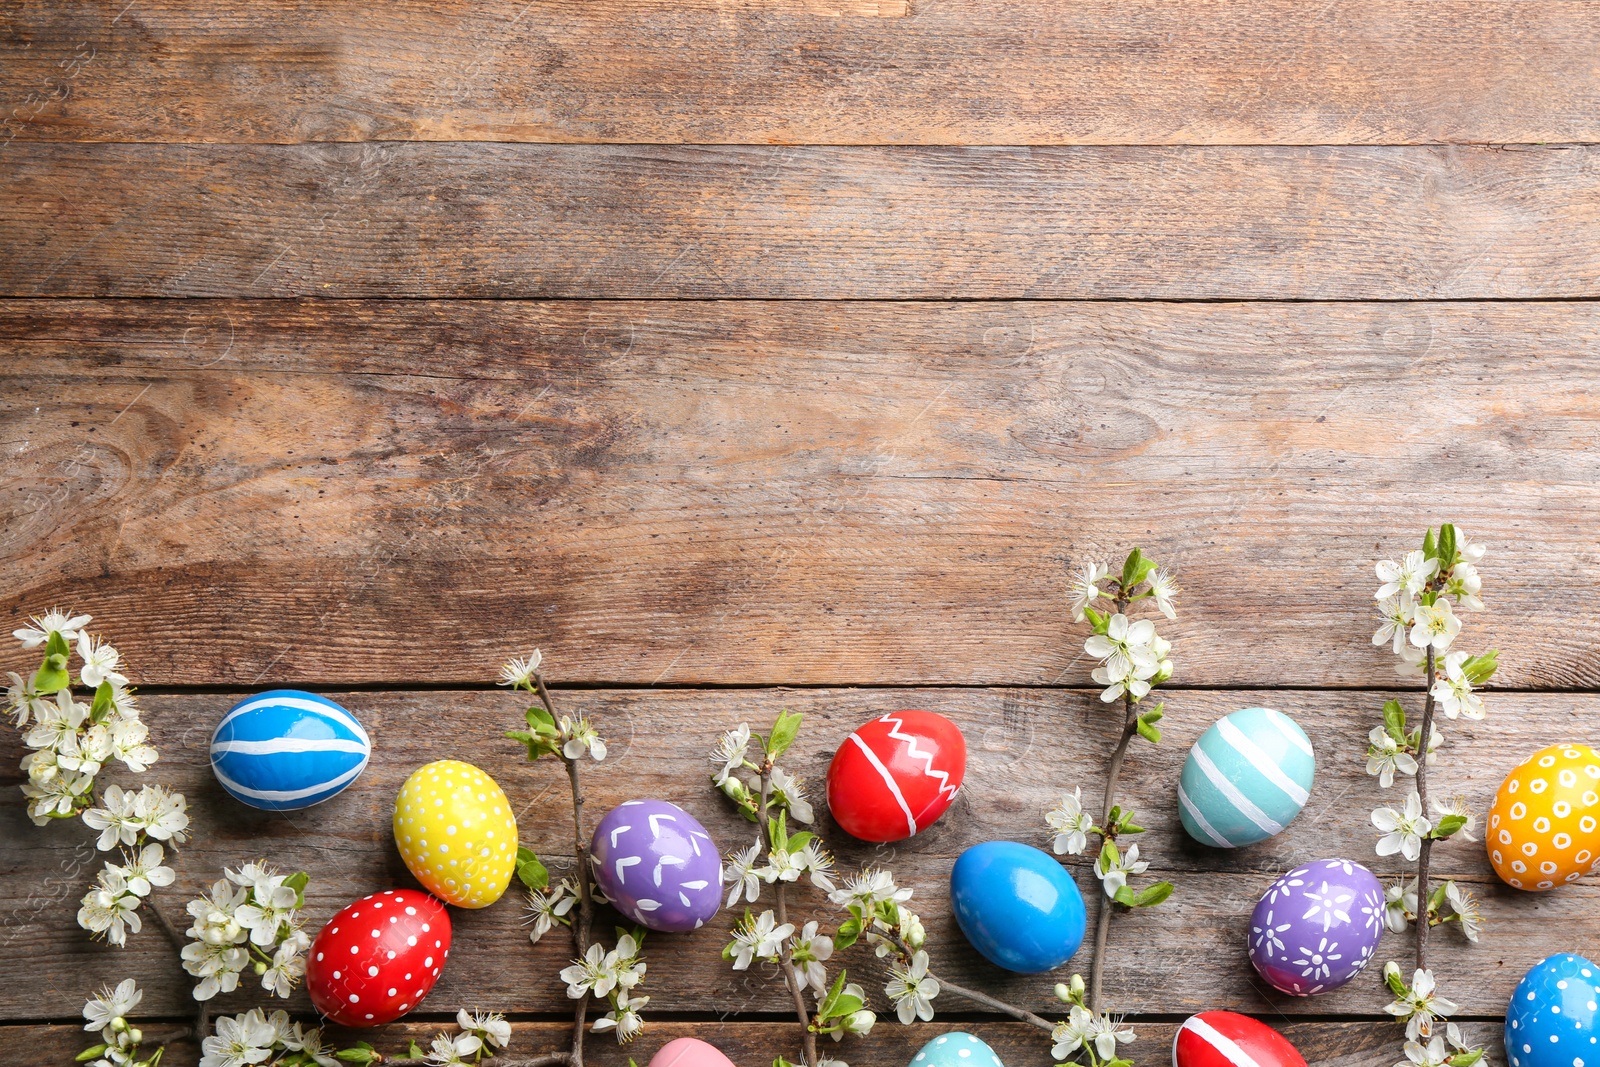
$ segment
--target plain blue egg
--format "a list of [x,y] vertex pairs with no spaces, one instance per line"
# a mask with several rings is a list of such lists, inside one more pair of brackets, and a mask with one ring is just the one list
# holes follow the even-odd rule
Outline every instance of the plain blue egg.
[[213,771],[223,788],[241,802],[262,810],[298,810],[318,804],[338,794],[361,774],[371,755],[371,742],[365,730],[350,712],[331,701],[311,693],[281,689],[252,696],[236,704],[216,727],[209,750]]
[[1518,984],[1507,1009],[1504,1033],[1505,1050],[1511,1067],[1592,1067],[1600,1063],[1600,967],[1581,955],[1557,953],[1533,966]]
[[931,1039],[913,1058],[907,1067],[1004,1067],[1003,1063],[988,1044],[975,1036],[964,1032],[954,1032]]
[[972,846],[959,857],[951,873],[951,905],[959,927],[973,947],[998,966],[1015,972],[1031,974],[1046,972],[1066,962],[1081,945],[1087,924],[1084,902],[1076,884],[1055,858],[1036,848],[1015,842],[997,841]]

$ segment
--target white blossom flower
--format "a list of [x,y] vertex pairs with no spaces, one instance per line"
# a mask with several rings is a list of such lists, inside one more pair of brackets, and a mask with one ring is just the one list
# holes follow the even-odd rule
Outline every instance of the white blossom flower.
[[39,826],[45,825],[53,818],[70,816],[75,809],[79,798],[84,796],[94,783],[92,777],[80,774],[56,775],[45,782],[30,781],[21,785],[22,792],[30,799],[27,808],[30,820]]
[[[1456,832],[1469,841],[1477,840],[1471,835],[1476,827],[1476,816],[1464,796],[1458,794],[1450,797],[1443,803],[1436,798],[1430,798],[1429,805],[1432,812],[1438,816],[1458,816],[1466,820]],[[1439,824],[1439,819],[1432,821],[1436,828]]]
[[1431,605],[1419,603],[1415,609],[1413,624],[1409,636],[1410,643],[1420,649],[1433,648],[1436,653],[1446,651],[1460,630],[1462,625],[1458,617],[1454,615],[1449,601],[1442,599]]
[[783,849],[774,849],[768,853],[768,864],[756,871],[767,883],[787,882],[797,882],[805,869],[798,863],[794,855]]
[[777,801],[786,807],[791,815],[800,822],[810,825],[814,820],[814,812],[812,806],[806,799],[803,779],[790,775],[779,768],[773,767],[769,775],[769,780]]
[[565,879],[547,891],[529,890],[526,908],[528,915],[527,921],[533,928],[530,934],[530,943],[536,943],[557,923],[565,919],[577,902],[575,887],[571,881]]
[[726,906],[731,908],[743,898],[747,898],[751,903],[757,902],[763,877],[760,872],[766,868],[755,867],[761,844],[759,840],[754,844],[737,852],[730,853],[722,873],[722,883],[733,887],[727,899]]
[[1447,1047],[1443,1037],[1435,1037],[1426,1046],[1414,1040],[1408,1040],[1402,1048],[1406,1056],[1406,1061],[1396,1064],[1395,1067],[1448,1067],[1453,1054]]
[[1385,888],[1384,923],[1388,930],[1397,933],[1404,932],[1410,919],[1417,915],[1418,897],[1415,880],[1408,880],[1401,878]]
[[847,877],[844,886],[830,893],[830,902],[843,907],[858,905],[863,914],[871,914],[880,903],[892,902],[898,904],[908,901],[913,895],[913,889],[897,887],[890,873],[881,869],[865,868],[856,875]]
[[1407,599],[1399,596],[1390,596],[1380,600],[1379,607],[1381,624],[1372,639],[1374,646],[1381,646],[1387,643],[1392,645],[1393,654],[1400,655],[1405,644],[1407,631],[1414,621],[1414,603]]
[[575,721],[563,715],[558,726],[560,739],[562,740],[562,755],[569,760],[579,759],[586,753],[597,762],[603,761],[608,753],[606,744],[586,718],[579,716]]
[[6,693],[7,710],[13,717],[13,724],[20,729],[27,726],[36,705],[43,703],[42,699],[32,691],[27,681],[15,672],[7,672],[9,683]]
[[583,958],[577,960],[560,972],[560,978],[568,984],[567,995],[572,999],[581,999],[586,993],[593,992],[598,996],[605,996],[615,985],[615,974],[606,966],[606,951],[602,945],[596,943],[589,946]]
[[827,993],[827,975],[824,963],[832,957],[834,950],[834,942],[831,936],[819,933],[819,924],[815,921],[808,921],[794,940],[791,951],[791,961],[803,985],[809,985],[816,993]]
[[1483,925],[1483,921],[1478,900],[1468,891],[1462,889],[1452,880],[1446,882],[1446,900],[1458,918],[1462,933],[1470,942],[1477,943]]
[[1053,1043],[1052,1054],[1057,1060],[1064,1059],[1085,1046],[1093,1034],[1091,1013],[1084,1006],[1073,1004],[1069,1010],[1068,1019],[1057,1023],[1052,1031],[1051,1038]]
[[465,1031],[479,1033],[490,1047],[503,1049],[508,1047],[512,1031],[510,1024],[501,1013],[495,1012],[482,1013],[474,1012],[470,1013],[465,1009],[459,1009],[457,1017],[458,1025]]
[[109,737],[112,755],[135,773],[144,773],[158,758],[158,753],[153,747],[145,743],[148,736],[148,728],[136,719],[124,719],[118,718],[109,724]]
[[831,877],[835,863],[834,857],[814,840],[805,844],[800,851],[793,854],[794,862],[804,871],[808,872],[813,886],[832,892],[836,887]]
[[76,650],[83,662],[80,672],[82,684],[92,689],[109,680],[115,685],[126,685],[128,679],[117,670],[120,665],[120,653],[112,646],[81,631],[77,638]]
[[890,967],[890,979],[884,989],[894,1004],[901,1024],[909,1024],[915,1019],[930,1021],[934,1016],[932,1001],[940,994],[940,986],[937,980],[928,974],[929,959],[926,952],[918,951],[913,954],[909,966],[895,965]]
[[231,1017],[223,1016],[216,1019],[216,1034],[203,1039],[200,1067],[247,1067],[267,1061],[271,1056],[272,1047],[276,1039],[276,1029],[265,1017],[261,1009],[255,1008],[244,1014]]
[[1167,619],[1176,619],[1175,600],[1182,593],[1180,588],[1170,573],[1162,569],[1157,569],[1148,580],[1148,589],[1158,608]]
[[525,658],[511,658],[501,667],[500,680],[497,684],[517,687],[530,686],[542,662],[542,652],[536,648]]
[[771,961],[781,953],[785,940],[796,931],[792,923],[777,924],[773,910],[766,910],[758,917],[748,917],[737,925],[734,931],[734,939],[727,948],[735,970],[746,970],[755,959]]
[[83,1015],[87,1021],[83,1030],[91,1032],[102,1032],[103,1039],[109,1042],[113,1039],[110,1033],[111,1025],[117,1018],[125,1019],[141,1001],[143,995],[133,978],[123,980],[114,990],[105,985],[99,994],[88,999],[83,1007]]
[[1074,578],[1071,589],[1071,606],[1074,622],[1082,622],[1086,616],[1086,609],[1094,604],[1103,594],[1099,584],[1109,573],[1108,569],[1103,563],[1091,562],[1084,565],[1079,574]]
[[433,1040],[424,1062],[431,1067],[466,1067],[470,1062],[467,1057],[476,1055],[482,1047],[482,1041],[476,1034],[466,1033],[451,1035],[441,1032]]
[[125,864],[115,868],[125,880],[129,891],[140,897],[149,897],[153,887],[164,887],[172,884],[175,877],[173,869],[163,865],[164,851],[160,845],[152,843],[146,845],[136,854],[124,853]]
[[[1412,983],[1407,992],[1385,1007],[1386,1012],[1407,1023],[1406,1034],[1410,1040],[1427,1040],[1434,1036],[1435,1021],[1455,1013],[1459,1009],[1456,1004],[1437,993],[1434,978],[1430,970],[1416,969]],[[1387,975],[1391,967],[1397,973],[1399,967],[1391,962],[1384,970]]]
[[1119,890],[1125,886],[1129,875],[1145,873],[1149,866],[1149,862],[1138,860],[1139,848],[1136,843],[1129,846],[1126,852],[1121,854],[1119,859],[1111,865],[1106,865],[1103,856],[1097,856],[1094,866],[1095,874],[1101,879],[1103,888],[1107,897],[1114,898]]
[[1101,1060],[1109,1060],[1115,1056],[1117,1045],[1132,1042],[1136,1036],[1133,1030],[1125,1028],[1118,1029],[1122,1024],[1108,1015],[1096,1014],[1091,1023],[1092,1043]]
[[1409,862],[1416,862],[1420,856],[1421,842],[1432,830],[1432,822],[1424,816],[1419,795],[1414,789],[1406,799],[1403,809],[1399,810],[1389,807],[1379,807],[1372,812],[1371,821],[1382,833],[1376,847],[1377,854],[1382,857],[1399,853]]
[[736,729],[725,732],[719,740],[710,757],[711,762],[719,767],[713,778],[715,784],[720,787],[735,772],[743,767],[747,760],[747,754],[751,736],[750,726],[746,723],[742,723]]
[[643,1020],[639,1012],[649,1001],[649,996],[633,997],[625,993],[619,993],[614,999],[612,1008],[604,1016],[593,1023],[592,1028],[595,1032],[614,1030],[618,1044],[627,1044],[639,1035],[643,1028]]
[[22,648],[31,649],[46,643],[51,632],[60,633],[69,644],[79,639],[81,629],[92,620],[90,615],[73,615],[69,612],[52,609],[42,615],[30,617],[33,626],[13,631],[13,636],[21,642]]
[[146,785],[141,790],[136,802],[136,812],[143,823],[145,834],[156,840],[169,840],[181,844],[187,839],[186,831],[190,821],[186,811],[186,800],[183,794],[169,792],[161,785]]
[[202,979],[193,990],[193,998],[197,1001],[209,1000],[218,994],[232,992],[237,988],[241,972],[250,961],[248,950],[238,944],[228,943],[215,944],[202,941],[195,941],[185,946],[181,953],[184,969],[191,975]]
[[310,944],[309,936],[296,929],[274,951],[271,963],[261,975],[262,988],[276,996],[287,998],[306,972],[307,963],[304,955]]
[[1093,829],[1093,820],[1082,808],[1081,787],[1075,787],[1071,795],[1064,795],[1061,803],[1046,814],[1046,822],[1055,832],[1053,839],[1053,849],[1056,855],[1068,854],[1075,855],[1082,853],[1087,846],[1088,835]]
[[1455,598],[1459,606],[1464,610],[1472,612],[1482,611],[1485,605],[1479,595],[1482,585],[1481,577],[1473,563],[1462,561],[1453,566],[1447,578],[1445,592]]
[[1404,678],[1421,677],[1425,672],[1423,664],[1425,656],[1423,649],[1414,646],[1408,642],[1399,652],[1399,661],[1394,665],[1395,674],[1399,677]]
[[1376,564],[1376,575],[1382,584],[1374,595],[1376,599],[1381,600],[1398,595],[1414,598],[1420,595],[1429,580],[1437,574],[1439,565],[1437,559],[1428,559],[1421,550],[1409,552],[1399,564],[1386,560]]
[[1101,694],[1101,700],[1108,702],[1118,699],[1126,692],[1139,700],[1150,691],[1149,679],[1155,676],[1160,668],[1160,659],[1151,647],[1156,635],[1154,625],[1148,620],[1129,621],[1123,613],[1117,612],[1107,622],[1107,634],[1092,634],[1085,642],[1085,652],[1103,661],[1092,673],[1093,681],[1107,687]]
[[1471,682],[1462,666],[1469,657],[1464,651],[1449,652],[1444,658],[1444,675],[1436,680],[1431,691],[1445,715],[1453,720],[1462,714],[1469,719],[1480,720],[1485,717],[1484,705],[1481,697],[1477,695]]
[[273,945],[279,940],[281,928],[287,923],[293,923],[300,896],[293,887],[286,884],[286,876],[257,867],[247,880],[251,890],[249,900],[237,907],[234,913],[234,920],[249,932],[249,942],[261,947]]
[[1387,788],[1392,786],[1397,771],[1409,775],[1416,775],[1417,762],[1411,754],[1403,750],[1384,726],[1375,726],[1369,733],[1369,745],[1366,768],[1368,774],[1378,776],[1380,787]]

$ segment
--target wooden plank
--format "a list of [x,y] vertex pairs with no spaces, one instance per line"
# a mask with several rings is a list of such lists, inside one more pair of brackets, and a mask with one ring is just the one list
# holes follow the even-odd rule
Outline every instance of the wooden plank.
[[0,187],[0,294],[27,296],[287,296],[947,298],[1167,298],[1336,299],[1593,297],[1600,294],[1600,243],[1586,239],[1600,224],[1600,146],[1499,151],[1456,148],[801,148],[413,144],[276,146],[16,145],[8,147]]
[[[853,1039],[829,1051],[846,1056],[854,1067],[903,1067],[914,1051],[940,1033],[959,1030],[975,1033],[992,1046],[1009,1067],[1033,1067],[1050,1063],[1049,1049],[1040,1032],[1014,1022],[947,1023],[941,1019],[904,1028],[889,1018],[866,1039]],[[650,1022],[636,1045],[620,1048],[603,1034],[585,1046],[585,1061],[600,1067],[625,1067],[630,1056],[642,1063],[670,1039],[687,1036],[712,1041],[736,1063],[753,1066],[766,1063],[793,1044],[793,1027],[771,1022]],[[1286,1022],[1278,1026],[1308,1060],[1322,1067],[1367,1067],[1400,1055],[1395,1037],[1401,1030],[1385,1018],[1358,1022]],[[51,1067],[67,1062],[84,1046],[81,1030],[67,1026],[0,1027],[0,1042],[11,1048],[26,1045],[37,1058],[26,1062]],[[1166,1021],[1137,1024],[1137,1040],[1126,1049],[1145,1067],[1163,1066],[1178,1024]],[[560,1048],[565,1029],[558,1023],[515,1023],[509,1055],[529,1055]],[[425,1045],[447,1023],[402,1022],[381,1029],[373,1043],[388,1055],[402,1051],[408,1038]],[[1495,1063],[1505,1063],[1498,1025],[1469,1022],[1465,1028],[1470,1041],[1487,1044]],[[187,1042],[173,1045],[162,1063],[177,1067],[194,1064],[195,1058]],[[158,1025],[144,1027],[148,1035],[177,1040],[182,1028]]]
[[[1106,972],[1108,994],[1119,1010],[1169,1015],[1211,1008],[1325,1017],[1375,1014],[1389,1001],[1375,972],[1336,992],[1305,1000],[1267,994],[1244,959],[1249,914],[1276,875],[1312,858],[1345,855],[1388,877],[1404,864],[1374,856],[1369,810],[1392,797],[1366,776],[1361,753],[1385,694],[1278,691],[1175,692],[1169,699],[1166,742],[1136,748],[1128,760],[1123,798],[1141,813],[1143,852],[1180,887],[1172,903],[1115,922]],[[851,842],[825,818],[819,827],[846,869],[885,864],[909,887],[928,926],[936,971],[1038,1010],[1052,1007],[1052,981],[1089,965],[1086,952],[1054,978],[1003,975],[968,948],[949,916],[946,879],[955,857],[976,842],[1000,838],[1044,842],[1042,814],[1075,784],[1096,797],[1115,726],[1093,694],[1075,690],[584,691],[558,694],[563,707],[589,715],[613,744],[606,764],[586,769],[585,788],[594,820],[620,801],[653,795],[683,805],[727,851],[751,832],[709,787],[705,753],[720,731],[744,719],[766,722],[785,706],[808,716],[790,768],[810,780],[817,801],[832,751],[857,724],[884,711],[913,706],[939,711],[962,725],[970,745],[969,773],[956,807],[932,829],[907,843],[877,848]],[[333,801],[297,814],[268,816],[228,800],[211,778],[204,743],[233,694],[150,696],[146,718],[165,757],[154,775],[191,798],[196,836],[178,861],[179,884],[156,898],[171,916],[225,866],[260,857],[312,873],[306,915],[314,927],[363,892],[410,882],[387,833],[394,795],[410,770],[434,758],[466,758],[482,766],[507,790],[518,813],[521,838],[559,869],[570,849],[567,783],[556,765],[527,767],[500,733],[520,721],[518,700],[504,691],[340,694],[373,734],[376,755],[365,775]],[[120,951],[95,945],[73,924],[78,900],[97,865],[82,828],[59,824],[40,831],[26,823],[9,771],[0,827],[10,845],[0,861],[0,905],[7,953],[31,966],[0,970],[0,1020],[38,1018],[41,987],[61,1004],[106,980],[138,977],[153,1018],[187,1011],[171,950],[153,928]],[[1316,788],[1306,811],[1280,837],[1245,850],[1219,853],[1187,840],[1178,827],[1174,784],[1188,746],[1217,716],[1262,702],[1292,714],[1305,726],[1321,757]],[[1480,844],[1457,842],[1435,852],[1434,874],[1469,882],[1481,897],[1488,926],[1480,947],[1441,933],[1432,955],[1441,982],[1468,1016],[1496,1016],[1527,967],[1552,952],[1581,950],[1600,934],[1600,887],[1581,883],[1545,895],[1516,892],[1494,881]],[[571,946],[553,935],[529,948],[516,899],[479,911],[453,913],[455,949],[435,1001],[519,1012],[561,1012],[567,1002],[556,975]],[[1449,740],[1431,784],[1436,795],[1461,794],[1482,813],[1504,774],[1534,749],[1558,739],[1584,737],[1600,697],[1495,694],[1489,724],[1442,724]],[[786,1011],[782,988],[733,973],[718,956],[734,915],[725,911],[694,936],[658,936],[649,943],[649,994],[657,1011]],[[869,988],[881,988],[880,967],[867,950],[840,958]],[[808,886],[790,914],[832,921],[839,914]],[[1410,937],[1388,935],[1377,959],[1408,959]],[[9,731],[0,747],[0,767],[15,767],[21,746]],[[1088,867],[1073,860],[1074,877],[1094,896]],[[247,1006],[256,998],[238,993],[223,1004]]]
[[1600,5],[1588,0],[1342,0],[1312,7],[1286,0],[1229,3],[1102,0],[1064,5],[1044,0],[714,0],[667,4],[661,0],[498,0],[390,4],[259,2],[220,11],[172,1],[24,0],[8,5],[5,61],[0,64],[0,138],[23,140],[206,141],[401,140],[942,144],[1590,142],[1600,140]]
[[[128,655],[142,684],[480,683],[508,651],[542,644],[566,681],[642,684],[1084,684],[1090,667],[1066,610],[1069,566],[1141,545],[1177,569],[1187,595],[1173,635],[1182,685],[1390,685],[1392,658],[1370,646],[1374,558],[1403,552],[1427,521],[1450,519],[1493,546],[1485,568],[1491,610],[1468,620],[1470,648],[1503,648],[1501,685],[1566,688],[1600,686],[1600,627],[1582,592],[1600,582],[1589,519],[1600,505],[1598,307],[1595,303],[1386,305],[713,303],[19,302],[0,303],[0,448],[0,610],[8,620],[61,602],[91,609]],[[0,669],[25,663],[8,643]]]

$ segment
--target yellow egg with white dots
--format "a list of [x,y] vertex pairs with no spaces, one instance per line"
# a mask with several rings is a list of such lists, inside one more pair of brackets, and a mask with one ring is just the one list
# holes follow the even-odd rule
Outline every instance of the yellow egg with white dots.
[[1492,864],[1499,877],[1513,888],[1541,892],[1575,880],[1600,867],[1600,754],[1587,744],[1558,744],[1537,751],[1509,774],[1498,791],[1489,816],[1485,845]]
[[408,777],[398,794],[393,821],[394,836],[400,855],[414,876],[433,894],[452,905],[474,909],[488,906],[504,895],[514,872],[517,853],[517,826],[506,796],[490,776],[475,766],[458,760],[440,760],[422,766]]

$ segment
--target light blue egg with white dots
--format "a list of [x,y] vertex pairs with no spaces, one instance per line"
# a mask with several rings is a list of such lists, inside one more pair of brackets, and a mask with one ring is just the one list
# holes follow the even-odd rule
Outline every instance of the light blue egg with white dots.
[[1263,841],[1281,832],[1296,817],[1308,801],[1315,770],[1314,752],[1306,733],[1289,716],[1268,708],[1246,708],[1226,715],[1205,732],[1190,750],[1182,771],[1178,791],[1181,824],[1193,839],[1214,847],[1235,848]]
[[1510,1067],[1600,1067],[1600,967],[1581,955],[1557,953],[1534,965],[1518,984],[1507,1009],[1504,1033],[1505,1050]]
[[352,783],[365,768],[371,755],[371,740],[354,715],[331,700],[304,691],[278,690],[249,697],[234,706],[216,728],[209,748],[213,771],[224,790],[243,803],[259,809],[281,811],[303,809],[330,799]]
[[907,1067],[1004,1067],[1003,1063],[989,1045],[977,1037],[965,1032],[953,1032],[931,1039],[912,1059]]

